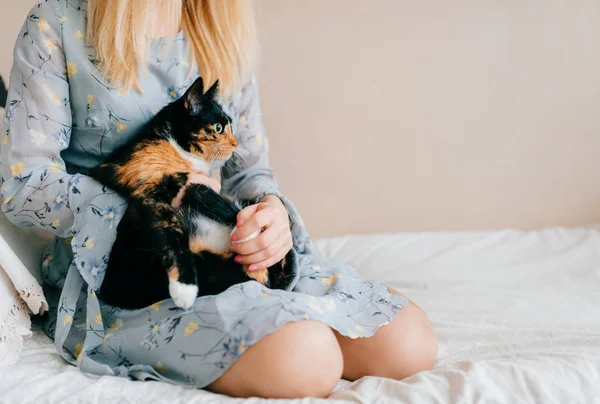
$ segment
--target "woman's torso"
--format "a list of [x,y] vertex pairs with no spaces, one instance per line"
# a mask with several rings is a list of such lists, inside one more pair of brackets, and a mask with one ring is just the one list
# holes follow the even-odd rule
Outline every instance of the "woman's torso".
[[[190,55],[187,42],[182,32],[173,37],[153,39],[147,68],[140,71],[140,81],[141,93],[136,90],[125,91],[108,82],[97,68],[93,49],[85,42],[85,2],[78,2],[81,8],[73,7],[63,10],[65,14],[60,20],[63,38],[63,48],[67,65],[69,84],[69,92],[67,96],[72,113],[72,123],[64,122],[65,126],[72,126],[69,146],[61,155],[66,162],[69,173],[82,172],[100,163],[113,151],[128,141],[163,107],[181,96],[198,76],[198,69],[194,66],[190,66]],[[235,110],[235,106],[231,103],[224,107],[231,116]],[[59,102],[64,102],[62,94],[48,94]],[[237,117],[230,116],[235,123]],[[58,133],[56,137],[65,135]]]

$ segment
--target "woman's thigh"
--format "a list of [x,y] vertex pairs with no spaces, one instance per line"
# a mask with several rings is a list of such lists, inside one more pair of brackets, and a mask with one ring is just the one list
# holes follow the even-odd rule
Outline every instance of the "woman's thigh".
[[[336,332],[335,333],[343,354],[344,365],[343,378],[350,380],[355,380],[366,375],[402,379],[423,370],[428,370],[433,367],[437,354],[437,340],[425,313],[413,303],[409,302],[388,325],[382,327],[370,338],[351,339]],[[390,293],[400,294],[397,291],[390,289]]]
[[206,388],[211,391],[237,397],[292,398],[309,397],[327,397],[341,378],[343,366],[342,353],[332,330],[324,324],[314,321],[302,321],[288,324],[249,347],[244,353],[219,379]]

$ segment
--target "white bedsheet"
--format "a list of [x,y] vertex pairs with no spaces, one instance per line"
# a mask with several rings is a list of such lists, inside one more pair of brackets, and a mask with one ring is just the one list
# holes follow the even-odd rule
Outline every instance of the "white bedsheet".
[[[593,229],[548,229],[537,232],[510,231],[475,233],[398,234],[338,238],[320,241],[321,248],[328,254],[348,262],[366,276],[388,282],[420,305],[428,314],[439,337],[440,347],[437,366],[433,371],[423,372],[401,382],[375,378],[366,378],[351,384],[342,382],[330,399],[355,403],[400,402],[458,402],[462,403],[489,402],[589,403],[600,402],[600,231]],[[233,400],[208,393],[155,382],[135,382],[120,378],[89,376],[62,362],[56,355],[48,339],[36,330],[33,338],[26,343],[22,359],[15,368],[0,371],[0,402],[75,403],[138,403],[160,402],[177,403],[240,402],[259,403],[267,400]],[[317,403],[325,400],[296,400],[305,403]]]

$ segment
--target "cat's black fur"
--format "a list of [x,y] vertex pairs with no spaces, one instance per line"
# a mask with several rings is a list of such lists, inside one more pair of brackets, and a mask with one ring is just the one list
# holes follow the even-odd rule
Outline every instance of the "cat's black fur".
[[[172,296],[178,306],[187,308],[191,305],[190,298],[181,300],[170,286],[174,282],[185,285],[198,285],[197,295],[218,294],[234,284],[252,280],[241,264],[235,263],[233,254],[228,251],[205,249],[192,253],[192,240],[202,240],[201,246],[235,228],[238,213],[242,207],[241,203],[225,198],[202,184],[189,184],[177,208],[171,204],[185,185],[192,170],[183,159],[178,158],[181,154],[173,153],[172,140],[183,150],[210,163],[213,158],[227,159],[221,150],[234,148],[237,144],[231,133],[230,119],[216,101],[217,83],[203,94],[203,80],[199,78],[182,97],[164,108],[127,144],[111,155],[107,161],[90,171],[90,175],[128,198],[128,208],[117,230],[117,238],[113,247],[99,296],[106,303],[126,309],[142,308]],[[270,268],[262,281],[272,288],[286,288],[295,276],[297,264],[295,253],[292,249],[283,260]],[[217,123],[225,130],[221,134],[217,133]]]

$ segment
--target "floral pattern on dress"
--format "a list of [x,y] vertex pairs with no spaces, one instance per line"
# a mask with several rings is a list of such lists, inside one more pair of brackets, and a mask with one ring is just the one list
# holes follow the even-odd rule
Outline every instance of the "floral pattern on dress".
[[197,76],[197,68],[189,75],[189,52],[184,34],[179,34],[172,40],[154,39],[148,70],[139,74],[144,93],[119,89],[106,80],[98,69],[93,49],[84,41],[86,0],[44,0],[35,5],[28,15],[17,39],[7,105],[0,134],[0,171],[2,183],[2,211],[14,223],[21,226],[36,226],[58,236],[43,256],[42,277],[50,308],[46,329],[62,356],[85,371],[97,374],[149,378],[199,387],[205,386],[218,378],[250,346],[288,322],[312,319],[320,321],[352,338],[369,337],[408,303],[403,296],[390,295],[382,283],[365,280],[345,264],[321,257],[313,247],[301,218],[291,201],[281,194],[268,162],[268,142],[261,119],[257,83],[255,79],[223,106],[233,120],[232,124],[239,146],[233,158],[221,166],[222,193],[255,202],[268,194],[278,195],[287,208],[300,271],[290,290],[270,290],[255,282],[237,284],[219,295],[199,297],[191,309],[182,311],[169,298],[140,310],[125,310],[103,304],[96,294],[102,282],[119,222],[128,206],[124,198],[86,175],[87,171],[101,162],[113,151],[128,141],[156,112],[181,95]]

